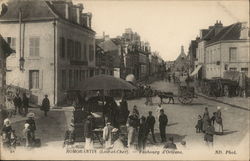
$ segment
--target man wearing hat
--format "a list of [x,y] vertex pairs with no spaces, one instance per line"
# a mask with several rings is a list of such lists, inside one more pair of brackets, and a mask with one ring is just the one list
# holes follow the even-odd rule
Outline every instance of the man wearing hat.
[[215,117],[215,124],[216,122],[215,127],[216,130],[214,130],[220,134],[223,134],[223,124],[222,120],[221,107],[219,106],[218,105],[217,110]]
[[31,143],[35,141],[35,135],[36,125],[34,120],[35,114],[32,112],[28,113],[27,116],[28,118],[25,123],[29,124],[29,128],[28,126],[30,133],[30,139]]
[[41,110],[45,111],[44,112],[44,116],[47,116],[47,112],[49,111],[50,107],[50,102],[48,98],[48,96],[46,93],[45,97],[42,102],[42,106]]
[[166,127],[168,123],[168,118],[166,114],[165,114],[163,109],[160,110],[159,123],[160,134],[161,136],[162,142],[165,142],[166,140]]
[[147,131],[146,122],[146,118],[143,116],[141,116],[140,121],[139,129],[138,138],[138,142],[139,150],[141,150],[145,149],[146,145],[147,137]]
[[154,133],[155,118],[152,114],[152,111],[149,111],[149,114],[146,120],[147,130],[147,134],[148,136],[149,132],[151,132],[153,139],[154,143],[156,143],[156,141]]

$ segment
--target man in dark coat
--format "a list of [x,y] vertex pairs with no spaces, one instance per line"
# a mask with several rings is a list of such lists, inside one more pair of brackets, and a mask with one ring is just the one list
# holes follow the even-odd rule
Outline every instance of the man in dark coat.
[[165,142],[166,140],[166,127],[168,123],[168,119],[166,114],[164,114],[164,110],[162,109],[160,110],[159,123],[160,134],[161,136],[162,142]]
[[49,111],[50,107],[50,102],[48,98],[48,95],[45,95],[45,97],[42,102],[42,106],[41,110],[45,111],[44,112],[44,115],[47,116],[47,112]]
[[127,121],[128,131],[128,147],[131,147],[133,145],[135,138],[135,134],[139,125],[139,118],[135,111],[134,110],[130,116],[129,116]]
[[17,93],[13,100],[15,108],[15,114],[18,110],[18,112],[21,116],[22,112],[22,102],[21,98],[18,93]]
[[205,131],[204,139],[206,143],[209,147],[211,146],[212,148],[214,140],[213,137],[215,133],[215,129],[214,128],[211,124],[211,120],[210,122],[209,120],[208,125]]
[[24,114],[22,115],[26,116],[28,112],[29,103],[29,99],[27,98],[26,93],[23,93],[23,102],[22,102],[24,110]]
[[156,141],[154,133],[155,118],[152,114],[152,111],[149,111],[149,115],[146,120],[147,132],[147,136],[149,133],[150,132],[151,132],[153,139],[154,143],[156,143]]
[[127,102],[123,97],[122,100],[120,104],[120,110],[119,114],[120,112],[119,116],[122,117],[119,119],[123,120],[121,122],[122,125],[125,125],[129,114],[128,106]]
[[146,123],[146,119],[143,115],[140,119],[140,122],[138,136],[138,142],[139,150],[141,150],[145,149],[147,137],[147,130]]

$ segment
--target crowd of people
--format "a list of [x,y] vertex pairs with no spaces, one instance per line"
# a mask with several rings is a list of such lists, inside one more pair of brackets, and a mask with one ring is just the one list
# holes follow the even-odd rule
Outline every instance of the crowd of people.
[[[145,149],[147,142],[149,138],[149,134],[151,134],[153,142],[152,144],[156,144],[157,140],[155,136],[155,131],[154,133],[156,120],[157,118],[159,121],[159,129],[160,133],[161,141],[164,145],[166,142],[165,148],[170,148],[175,147],[166,144],[173,144],[173,138],[167,141],[166,136],[166,127],[168,123],[168,118],[160,104],[159,104],[156,110],[158,114],[156,119],[153,115],[153,111],[149,111],[147,116],[140,115],[136,105],[132,109],[127,117],[126,121],[122,123],[118,126],[112,121],[112,117],[107,116],[109,115],[104,115],[105,119],[105,125],[102,129],[102,142],[105,148],[109,149],[110,148],[135,148],[141,150]],[[89,149],[93,148],[93,140],[96,139],[96,132],[101,132],[96,127],[96,118],[89,112],[86,117],[87,118],[84,122],[84,133],[85,149]],[[73,139],[67,136],[71,135],[67,135],[66,141],[71,140]],[[122,100],[120,105],[122,105],[122,102],[126,102],[126,100]],[[75,125],[71,124],[73,128],[71,129],[74,130]],[[116,139],[115,136],[119,136]]]
[[204,140],[209,147],[211,146],[212,148],[214,141],[214,135],[223,135],[223,124],[222,119],[221,108],[219,105],[216,112],[213,112],[213,116],[211,117],[210,118],[209,112],[207,107],[205,107],[205,110],[203,114],[203,117],[201,117],[201,115],[198,116],[198,120],[196,126],[195,125],[196,131],[196,133],[200,133],[200,132],[204,133]]
[[[24,92],[21,99],[19,92],[18,94],[17,92],[13,99],[11,97],[7,97],[6,108],[7,113],[6,114],[3,119],[4,119],[1,132],[1,140],[2,138],[3,147],[8,148],[12,150],[17,146],[15,145],[21,145],[23,142],[23,145],[27,147],[33,147],[42,145],[40,139],[36,138],[35,135],[36,128],[35,117],[35,113],[31,111],[29,111],[29,99]],[[18,114],[23,117],[27,118],[23,126],[22,136],[16,136],[15,130],[12,128],[10,119],[13,118]],[[48,95],[45,95],[45,97],[42,102],[40,109],[45,112],[44,113],[46,117],[48,112],[50,108],[50,103],[48,97]]]

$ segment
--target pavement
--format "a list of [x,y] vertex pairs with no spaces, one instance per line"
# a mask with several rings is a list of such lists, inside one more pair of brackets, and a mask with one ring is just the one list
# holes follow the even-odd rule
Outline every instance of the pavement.
[[[221,136],[217,135],[214,136],[214,145],[222,147],[235,147],[245,143],[244,138],[249,137],[249,112],[239,108],[235,108],[230,105],[202,97],[195,98],[191,105],[182,105],[175,96],[175,104],[163,104],[162,107],[167,115],[168,117],[169,123],[166,129],[167,137],[173,136],[178,149],[182,148],[181,141],[186,141],[186,147],[189,148],[199,145],[200,146],[205,147],[204,138],[203,140],[204,134],[195,132],[195,126],[197,122],[198,115],[203,115],[204,109],[207,106],[211,117],[211,114],[216,111],[217,106],[221,106],[222,110],[222,115],[225,133]],[[42,111],[38,108],[31,108],[30,110],[35,113],[35,120],[37,126],[36,137],[42,139],[42,147],[40,149],[52,147],[55,149],[62,149],[64,135],[66,130],[69,128],[69,124],[72,117],[72,107],[64,107],[61,109],[51,109],[48,114],[48,118],[44,116]],[[149,137],[147,146],[162,148],[164,145],[159,141],[161,141],[159,133],[159,124],[156,111],[157,106],[160,101],[158,97],[153,97],[153,105],[147,107],[144,103],[146,98],[142,98],[128,101],[129,110],[132,110],[133,106],[137,105],[140,115],[148,116],[148,111],[152,111],[154,116],[156,117],[155,132],[157,143],[156,145],[152,144],[152,138],[150,135]],[[172,91],[177,96],[177,89],[176,85],[162,81],[158,81],[151,84],[152,89],[167,91]],[[18,136],[22,136],[22,131],[26,118],[21,116],[16,116],[15,118],[11,118],[12,126],[15,129]]]
[[201,93],[196,93],[198,96],[203,97],[207,99],[215,101],[221,103],[229,105],[233,107],[238,108],[245,110],[250,111],[250,97],[245,97],[247,98],[241,97],[210,97],[205,95]]

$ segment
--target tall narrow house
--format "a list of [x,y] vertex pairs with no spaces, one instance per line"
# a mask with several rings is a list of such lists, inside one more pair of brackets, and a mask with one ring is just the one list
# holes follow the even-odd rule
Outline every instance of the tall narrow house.
[[30,92],[30,101],[36,104],[40,104],[45,94],[48,94],[51,104],[54,105],[65,102],[66,97],[65,93],[70,90],[82,90],[80,85],[88,76],[93,76],[95,65],[95,33],[91,27],[91,13],[83,13],[84,8],[82,4],[74,5],[70,0],[66,1],[49,1],[43,0],[35,1],[9,0],[6,11],[0,17],[0,32],[10,45],[16,52],[11,54],[7,60],[7,84],[24,90]]

